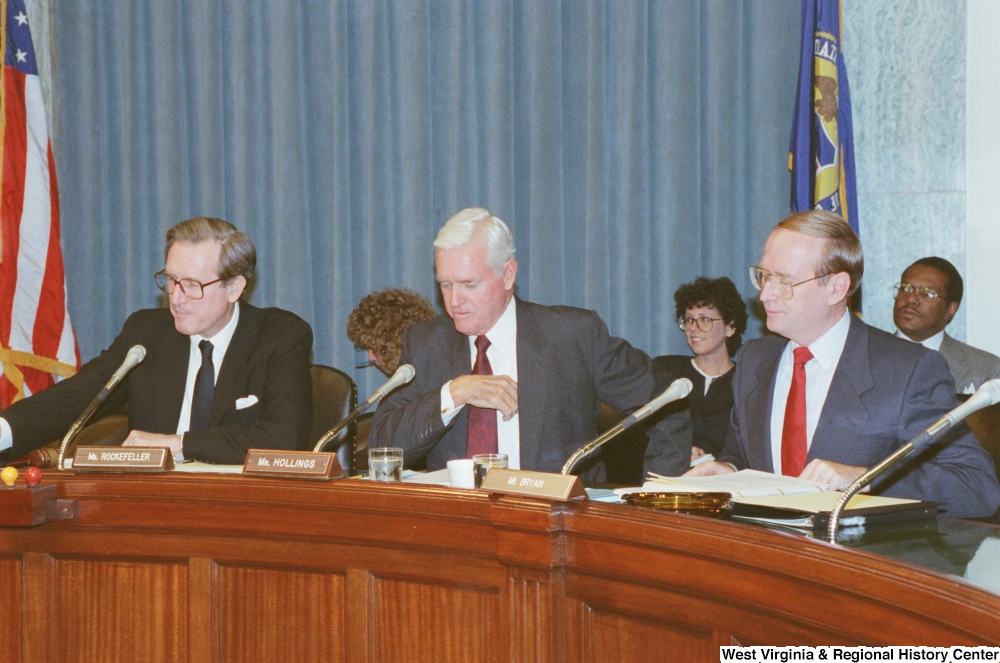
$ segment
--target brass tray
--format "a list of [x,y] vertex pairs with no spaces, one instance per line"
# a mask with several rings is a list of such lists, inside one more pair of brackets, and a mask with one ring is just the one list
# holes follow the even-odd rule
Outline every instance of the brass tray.
[[718,518],[726,518],[733,509],[732,497],[729,493],[715,492],[643,492],[626,494],[622,496],[626,503],[637,506],[680,513],[700,515]]

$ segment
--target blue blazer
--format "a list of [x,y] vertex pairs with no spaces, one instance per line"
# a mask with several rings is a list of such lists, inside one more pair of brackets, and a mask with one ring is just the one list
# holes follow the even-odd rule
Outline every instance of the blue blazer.
[[[808,461],[817,458],[854,466],[872,467],[958,405],[953,379],[943,355],[869,326],[852,315],[849,333],[819,420],[808,455]],[[964,422],[916,457],[910,457],[871,486],[875,494],[940,502],[949,517],[982,517],[992,515],[1000,505],[1000,492],[993,463]],[[777,368],[787,340],[777,335],[748,341],[740,353],[733,384],[735,402],[727,442],[718,460],[744,468],[773,472],[771,445],[771,413]]]

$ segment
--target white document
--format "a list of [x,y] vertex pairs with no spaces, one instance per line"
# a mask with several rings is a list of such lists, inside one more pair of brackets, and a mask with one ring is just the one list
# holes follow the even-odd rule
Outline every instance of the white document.
[[803,479],[752,470],[744,470],[728,474],[698,477],[663,477],[650,472],[650,479],[640,488],[622,488],[615,491],[619,495],[641,492],[721,492],[730,493],[734,498],[756,496],[820,492],[826,490],[827,485]]

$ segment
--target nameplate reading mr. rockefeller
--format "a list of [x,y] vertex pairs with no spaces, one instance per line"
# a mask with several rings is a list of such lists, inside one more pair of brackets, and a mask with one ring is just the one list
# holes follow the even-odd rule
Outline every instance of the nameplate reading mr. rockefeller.
[[116,447],[101,446],[97,447],[77,447],[73,459],[72,469],[77,472],[160,472],[174,469],[173,456],[166,447]]
[[530,471],[491,468],[484,479],[480,490],[488,492],[535,497],[557,501],[566,501],[579,498],[587,499],[586,492],[578,476]]
[[340,478],[344,475],[342,468],[335,454],[323,452],[283,451],[252,449],[248,451],[242,474],[262,476],[292,476],[304,478],[323,479]]

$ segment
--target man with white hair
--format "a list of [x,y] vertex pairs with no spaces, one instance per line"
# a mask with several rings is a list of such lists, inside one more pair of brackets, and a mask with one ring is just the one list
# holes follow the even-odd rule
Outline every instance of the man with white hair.
[[[504,222],[484,209],[472,208],[459,212],[441,228],[434,243],[436,275],[448,315],[410,326],[405,332],[401,362],[415,365],[415,381],[389,396],[376,411],[368,446],[403,447],[406,466],[426,457],[428,470],[442,469],[448,460],[484,453],[505,453],[511,468],[558,472],[573,451],[595,437],[601,401],[624,413],[636,409],[655,396],[650,357],[621,339],[613,337],[595,312],[564,306],[544,306],[517,299],[513,292],[517,271],[512,234]],[[650,442],[646,469],[669,475],[680,475],[688,465],[691,444],[690,419],[684,410],[663,418],[650,432]],[[589,479],[600,480],[605,475],[599,452],[577,466]]]

